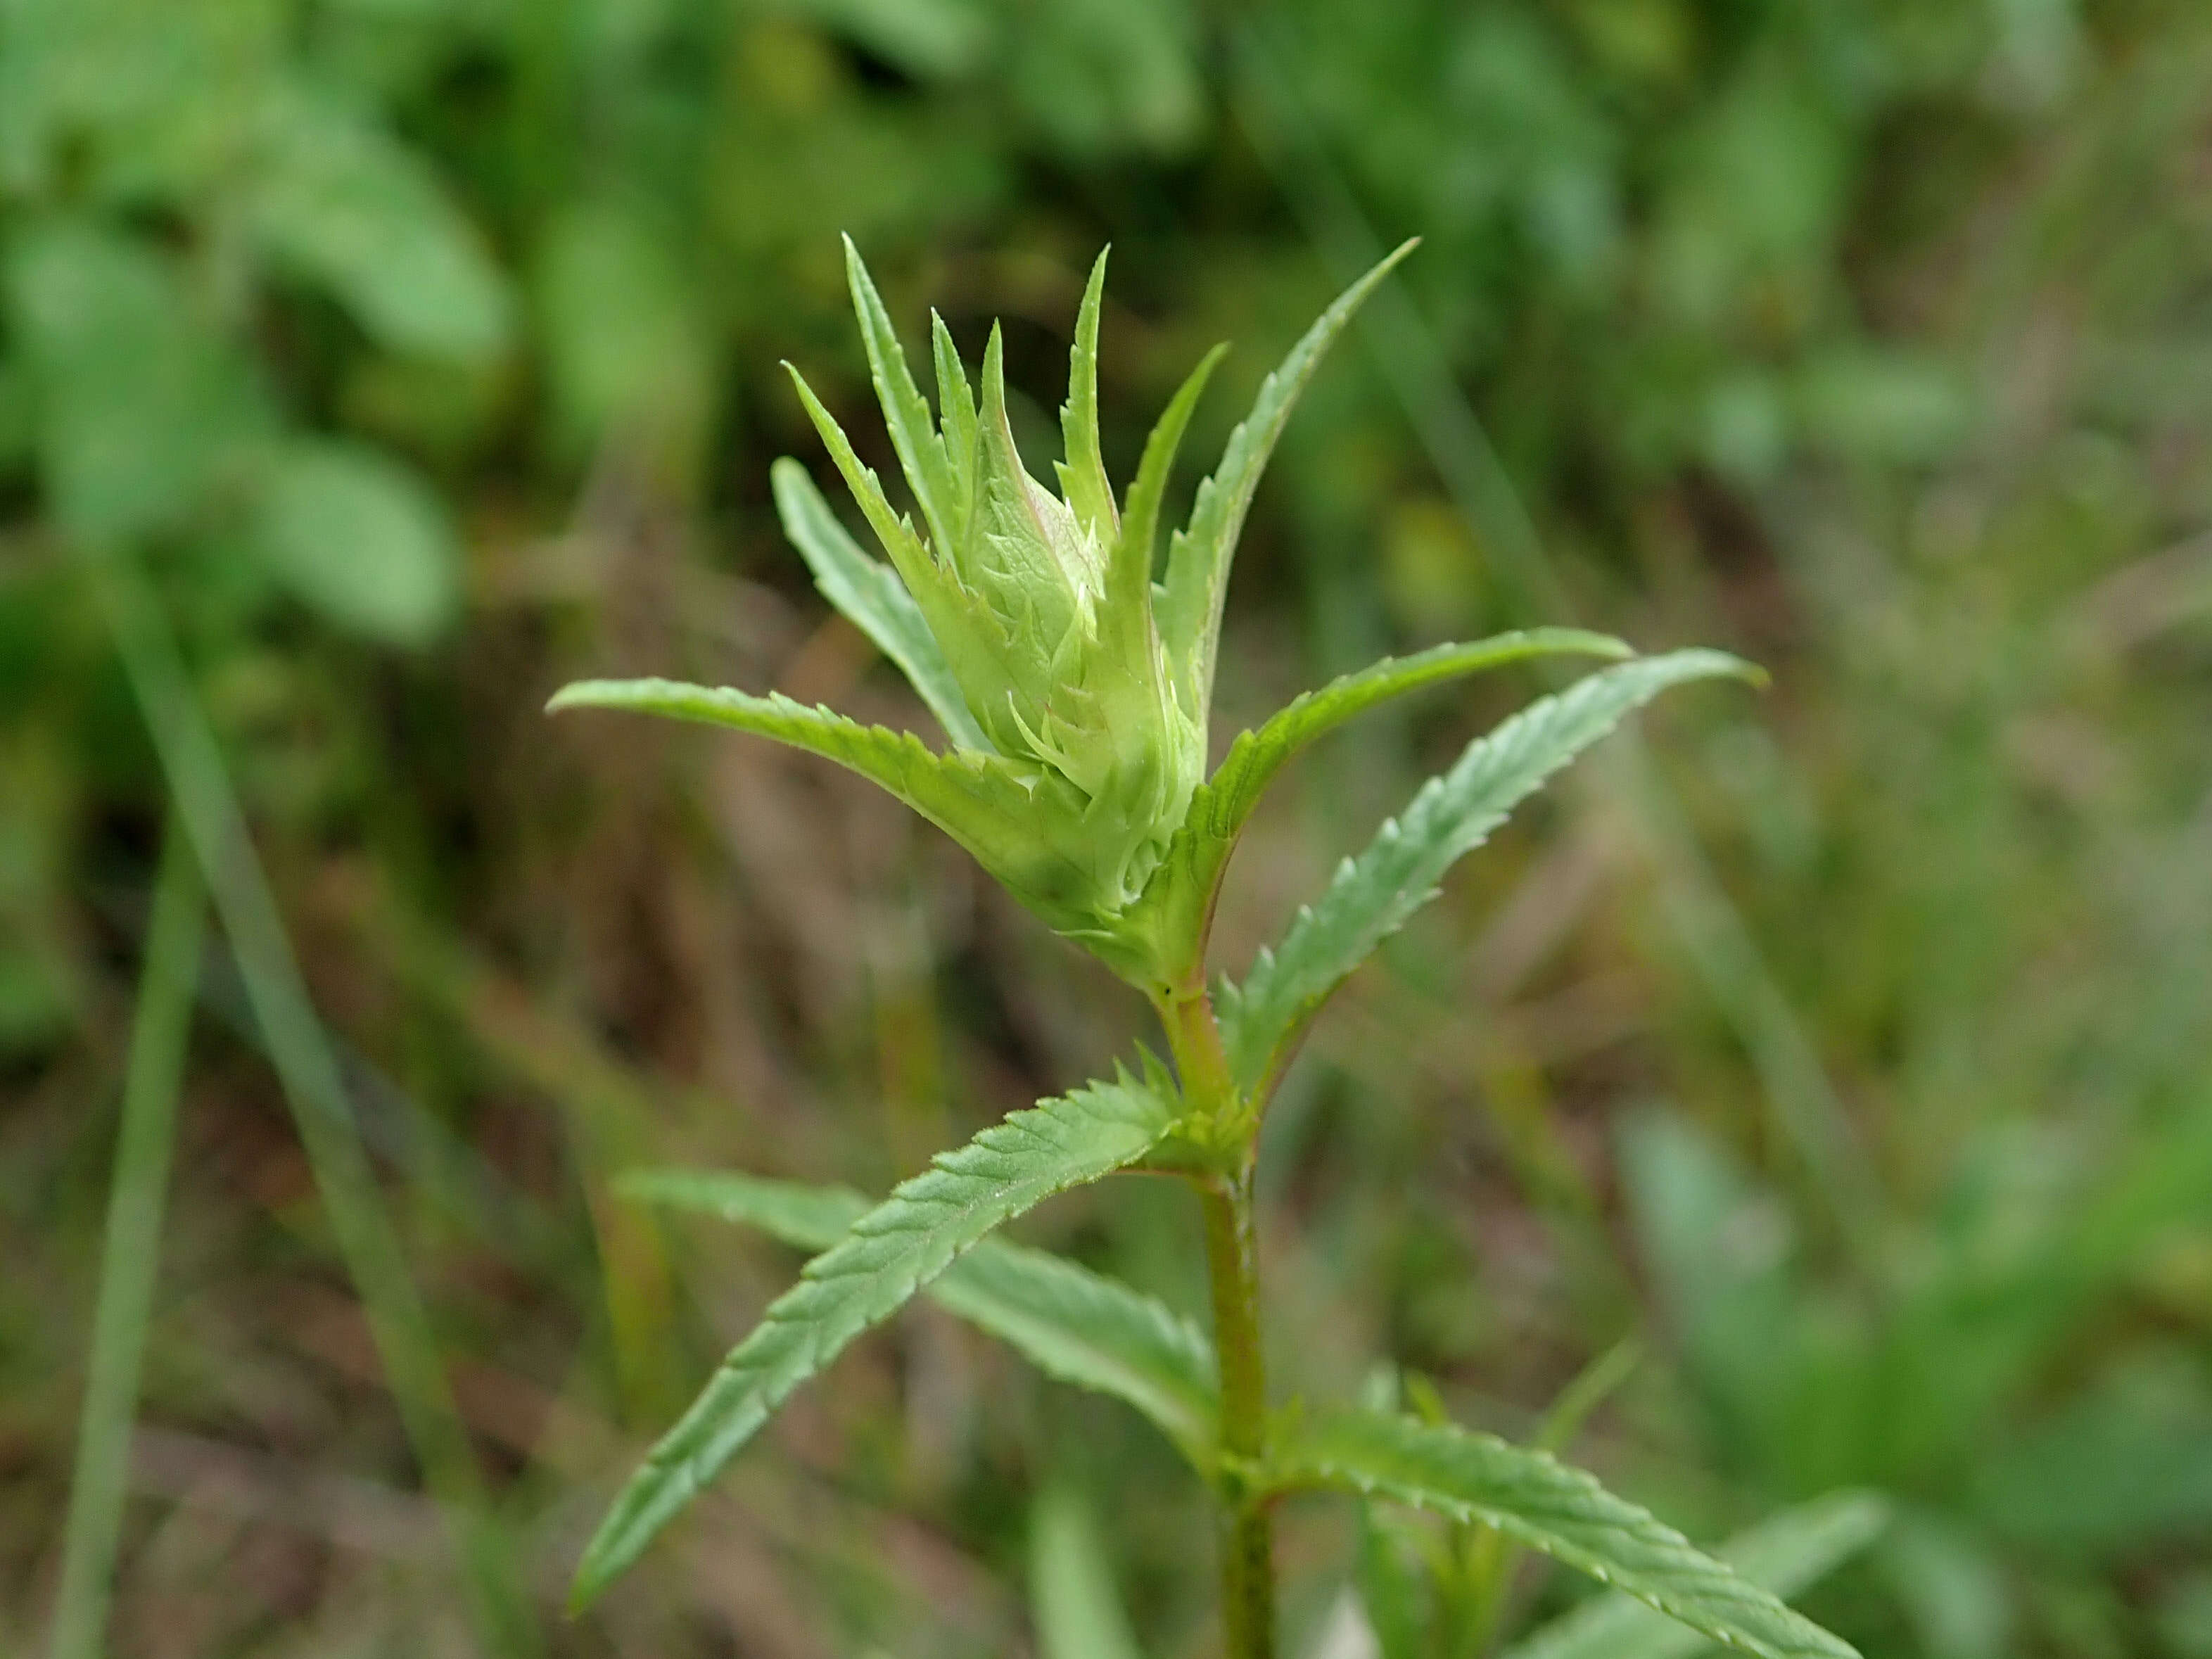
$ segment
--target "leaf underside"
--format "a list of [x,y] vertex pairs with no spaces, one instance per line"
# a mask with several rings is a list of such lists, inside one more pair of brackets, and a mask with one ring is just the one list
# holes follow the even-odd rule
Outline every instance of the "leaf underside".
[[1272,1462],[1275,1489],[1333,1488],[1381,1497],[1460,1521],[1484,1525],[1588,1573],[1705,1634],[1762,1659],[1856,1659],[1856,1650],[1711,1556],[1643,1509],[1606,1491],[1593,1477],[1544,1453],[1463,1429],[1383,1413],[1352,1411],[1292,1428]]
[[[589,708],[632,712],[733,728],[786,744],[836,763],[871,780],[951,836],[1002,880],[1014,874],[1046,886],[1053,872],[1043,867],[1054,856],[1026,827],[1041,810],[1039,793],[1068,787],[1036,769],[997,755],[959,750],[937,754],[914,735],[862,725],[823,707],[810,708],[780,694],[763,696],[649,678],[627,681],[592,680],[572,684],[557,693],[547,705],[553,711]],[[1080,886],[1084,873],[1070,868],[1062,878],[1069,886]]]
[[802,464],[787,456],[770,467],[773,491],[785,534],[805,558],[823,597],[864,632],[906,677],[956,745],[988,753],[994,748],[975,720],[939,646],[915,600],[894,569],[863,550],[841,524]]
[[[1873,1541],[1887,1522],[1889,1505],[1878,1495],[1863,1492],[1842,1492],[1787,1510],[1735,1536],[1714,1552],[1747,1580],[1786,1600],[1799,1594]],[[1593,1598],[1510,1649],[1504,1659],[1692,1659],[1711,1647],[1700,1632],[1660,1615],[1626,1595],[1610,1592]]]
[[1668,687],[1694,679],[1750,673],[1741,660],[1716,650],[1692,649],[1635,660],[1592,675],[1526,708],[1471,744],[1451,769],[1425,783],[1400,818],[1386,822],[1364,852],[1343,862],[1321,897],[1300,912],[1279,945],[1261,951],[1242,985],[1224,985],[1217,1001],[1231,1070],[1240,1087],[1255,1089],[1278,1068],[1305,1024],[1338,985],[1431,896],[1452,863],[1482,843],[1518,804],[1567,763],[1613,730],[1622,718]]
[[959,1149],[943,1154],[855,1222],[839,1243],[806,1264],[797,1284],[769,1306],[758,1327],[731,1352],[689,1410],[650,1452],[605,1516],[578,1567],[570,1601],[578,1608],[592,1601],[708,1483],[796,1388],[829,1364],[856,1336],[887,1317],[999,1225],[1062,1190],[1094,1181],[1141,1158],[1168,1133],[1175,1119],[1171,1097],[1159,1080],[1137,1081],[1123,1076],[1013,1114]]
[[1278,772],[1309,744],[1352,718],[1397,696],[1472,673],[1538,656],[1569,653],[1620,658],[1632,654],[1623,642],[1606,635],[1571,629],[1540,629],[1510,633],[1476,642],[1441,645],[1406,658],[1388,658],[1299,696],[1257,727],[1238,734],[1212,775],[1200,786],[1140,904],[1157,907],[1162,915],[1158,931],[1170,938],[1198,937],[1244,824]]
[[[945,1309],[1010,1345],[1054,1380],[1118,1397],[1152,1420],[1204,1474],[1211,1474],[1218,1402],[1217,1369],[1210,1342],[1196,1327],[1158,1301],[1063,1258],[998,1239],[986,1239],[928,1285],[925,1293]],[[854,1191],[715,1171],[655,1170],[633,1174],[620,1184],[624,1195],[756,1226],[797,1249],[830,1248],[871,1206]]]

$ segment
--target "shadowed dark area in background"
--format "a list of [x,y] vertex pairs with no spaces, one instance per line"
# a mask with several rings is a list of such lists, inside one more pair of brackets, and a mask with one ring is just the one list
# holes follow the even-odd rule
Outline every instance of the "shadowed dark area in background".
[[[1085,272],[1113,244],[1099,366],[1107,467],[1127,478],[1157,410],[1207,346],[1231,339],[1170,500],[1176,518],[1267,367],[1342,283],[1407,234],[1425,240],[1316,381],[1260,490],[1229,602],[1216,738],[1376,654],[1544,622],[1739,651],[1773,674],[1768,693],[1687,696],[1609,747],[1471,862],[1322,1019],[1270,1119],[1261,1243],[1279,1386],[1349,1396],[1386,1360],[1462,1422],[1526,1439],[1571,1378],[1627,1335],[1643,1355],[1572,1455],[1700,1540],[1843,1486],[1889,1496],[1888,1530],[1804,1605],[1873,1656],[2212,1659],[2212,19],[2196,0],[6,0],[0,3],[0,1652],[43,1652],[56,1595],[111,1179],[142,982],[191,998],[157,1262],[112,1617],[118,1656],[470,1653],[665,1656],[996,1655],[1036,1650],[1028,1586],[1102,1553],[1146,1654],[1208,1651],[1212,1537],[1171,1450],[1121,1407],[1067,1392],[924,1305],[848,1353],[586,1620],[557,1618],[567,1572],[609,1493],[799,1261],[752,1234],[629,1205],[615,1180],[647,1163],[727,1166],[882,1193],[933,1151],[1155,1039],[1141,1002],[992,890],[954,846],[854,778],[753,740],[540,708],[571,678],[657,673],[788,695],[936,735],[918,701],[815,593],[768,500],[775,456],[830,471],[777,362],[797,362],[888,480],[837,237],[860,244],[911,348],[936,307],[971,360],[1002,316],[1016,434],[1043,474]],[[1231,973],[1466,738],[1544,684],[1522,671],[1385,708],[1297,763],[1229,876],[1215,965]],[[1159,1182],[1060,1199],[1017,1230],[1200,1313],[1196,1215]],[[177,766],[251,826],[191,970],[144,975]],[[1352,1659],[1331,1617],[1356,1541],[1342,1512],[1285,1514],[1288,1650]],[[371,1326],[441,1358],[462,1431],[419,1432]],[[473,1610],[439,1503],[474,1502],[515,1605]],[[1529,1566],[1507,1636],[1584,1587]]]

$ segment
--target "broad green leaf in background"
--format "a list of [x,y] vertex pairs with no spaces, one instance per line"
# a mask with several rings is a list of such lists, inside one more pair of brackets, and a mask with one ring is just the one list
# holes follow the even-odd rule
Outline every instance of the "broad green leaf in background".
[[1060,0],[1053,5],[1015,9],[1007,84],[1026,114],[1067,154],[1096,157],[1133,148],[1170,156],[1188,150],[1205,131],[1208,106],[1200,71],[1200,40],[1191,0]]
[[[1870,1545],[1888,1522],[1889,1506],[1878,1494],[1844,1491],[1784,1510],[1731,1538],[1714,1553],[1750,1583],[1787,1601]],[[1596,1596],[1510,1649],[1504,1659],[1691,1659],[1707,1651],[1710,1644],[1696,1629],[1660,1615],[1629,1595],[1614,1592]]]
[[836,517],[802,464],[787,456],[772,464],[770,480],[785,533],[808,563],[819,591],[899,668],[957,744],[988,754],[994,749],[976,723],[926,619],[894,569],[861,549]]
[[568,207],[549,222],[538,245],[532,275],[536,317],[564,441],[581,448],[612,424],[641,423],[678,443],[695,440],[708,418],[712,400],[712,348],[693,282],[653,222],[624,205],[592,199]]
[[1175,1120],[1175,1099],[1164,1077],[1096,1084],[1011,1115],[910,1179],[858,1221],[839,1243],[806,1265],[799,1284],[769,1306],[759,1327],[731,1352],[690,1408],[651,1452],[617,1500],[585,1552],[575,1577],[571,1604],[580,1607],[595,1598],[750,1438],[791,1392],[828,1364],[860,1333],[884,1320],[997,1227],[1057,1193],[1100,1178],[1140,1159],[1170,1132]]
[[1143,1659],[1108,1565],[1110,1556],[1091,1506],[1070,1486],[1048,1485],[1032,1504],[1030,1531],[1030,1579],[1031,1607],[1040,1659]]
[[1613,730],[1621,718],[1669,686],[1701,678],[1750,674],[1746,664],[1723,652],[1693,648],[1622,664],[1532,704],[1472,744],[1450,770],[1425,784],[1400,819],[1387,822],[1365,851],[1343,863],[1322,896],[1300,913],[1278,947],[1262,951],[1242,985],[1224,986],[1219,1002],[1224,1042],[1239,1086],[1256,1088],[1278,1067],[1303,1026],[1338,985],[1430,897],[1452,863],[1482,843],[1516,805],[1562,766]]
[[430,168],[381,128],[348,114],[340,102],[294,88],[271,100],[270,138],[252,198],[251,223],[264,246],[283,264],[331,291],[370,336],[393,350],[466,359],[486,357],[502,349],[508,336],[511,307],[504,280],[477,232],[444,191]]
[[1467,1430],[1374,1411],[1346,1411],[1290,1425],[1270,1461],[1269,1484],[1279,1491],[1329,1487],[1381,1497],[1463,1522],[1478,1522],[1594,1576],[1691,1627],[1765,1659],[1855,1659],[1856,1650],[1811,1623],[1637,1506],[1607,1492],[1594,1478],[1543,1453]]
[[256,547],[273,574],[290,592],[343,629],[400,647],[426,645],[453,617],[458,606],[459,551],[441,503],[424,483],[400,464],[363,445],[297,438],[277,447],[260,476],[250,519]]
[[974,68],[989,47],[995,28],[991,9],[980,0],[786,0],[791,9],[819,20],[909,73],[928,78],[957,76]]
[[[951,1312],[1006,1342],[1055,1380],[1118,1397],[1154,1421],[1202,1473],[1210,1473],[1219,1401],[1216,1364],[1209,1341],[1194,1325],[1157,1300],[1060,1257],[997,1239],[986,1239],[927,1286],[925,1294]],[[626,1176],[619,1188],[626,1196],[755,1225],[791,1245],[816,1251],[834,1246],[872,1206],[856,1192],[717,1171],[648,1170]]]
[[1393,697],[1455,678],[1539,655],[1568,653],[1619,658],[1632,654],[1626,645],[1608,636],[1569,629],[1541,629],[1509,634],[1471,644],[1444,644],[1404,659],[1386,659],[1297,697],[1257,728],[1240,733],[1213,774],[1195,793],[1187,816],[1139,904],[1160,907],[1160,927],[1169,937],[1195,936],[1195,925],[1212,910],[1217,889],[1245,823],[1275,775],[1309,744],[1341,723]]
[[261,416],[242,366],[196,315],[171,262],[148,246],[88,221],[52,219],[21,227],[12,235],[6,269],[7,321],[21,349],[36,413],[36,451],[49,507],[65,532],[87,544],[103,544],[175,526],[197,509],[218,465]]

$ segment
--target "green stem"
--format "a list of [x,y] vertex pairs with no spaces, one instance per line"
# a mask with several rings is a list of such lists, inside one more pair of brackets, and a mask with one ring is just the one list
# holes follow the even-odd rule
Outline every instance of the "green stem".
[[435,1338],[358,1130],[337,1057],[317,1016],[276,902],[258,858],[220,750],[199,705],[174,634],[146,580],[123,552],[88,557],[125,669],[276,1070],[338,1250],[361,1299],[403,1425],[452,1534],[480,1639],[487,1652],[519,1657],[544,1650],[525,1607],[509,1544],[491,1517],[488,1498],[437,1351]]
[[1250,1495],[1249,1477],[1267,1456],[1268,1406],[1261,1332],[1252,1193],[1257,1121],[1234,1086],[1211,1003],[1202,988],[1162,999],[1160,1009],[1188,1105],[1218,1133],[1227,1168],[1200,1182],[1221,1387],[1219,1441],[1223,1451],[1221,1566],[1223,1613],[1227,1659],[1273,1659],[1275,1617],[1272,1515],[1265,1499]]
[[188,1036],[204,925],[204,896],[187,836],[173,821],[165,837],[135,1016],[106,1228],[97,1304],[50,1651],[52,1659],[97,1659],[103,1649],[127,1482],[129,1446],[157,1270],[165,1197],[171,1169],[179,1085]]

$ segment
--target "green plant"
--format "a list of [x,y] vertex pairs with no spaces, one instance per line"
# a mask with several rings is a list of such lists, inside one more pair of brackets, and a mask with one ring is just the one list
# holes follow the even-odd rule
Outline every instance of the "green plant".
[[[1267,380],[1153,580],[1156,524],[1177,444],[1218,350],[1202,360],[1162,416],[1118,512],[1098,450],[1095,358],[1105,256],[1093,268],[1076,325],[1056,497],[1025,471],[1008,422],[999,333],[984,354],[980,403],[942,320],[933,327],[939,406],[933,422],[864,264],[848,241],[848,271],[879,401],[925,528],[900,514],[802,377],[798,392],[889,556],[888,570],[852,542],[795,461],[778,462],[775,483],[786,526],[825,593],[901,666],[953,739],[947,751],[786,699],[652,680],[573,684],[550,706],[631,709],[731,726],[811,750],[869,777],[952,835],[1024,905],[1146,994],[1165,1028],[1174,1073],[1153,1059],[1007,1118],[872,1206],[856,1196],[725,1176],[666,1175],[640,1183],[645,1196],[706,1202],[821,1251],[646,1460],[588,1545],[574,1588],[580,1605],[603,1590],[809,1376],[924,1287],[1062,1379],[1121,1396],[1165,1431],[1214,1492],[1224,1516],[1222,1594],[1231,1654],[1273,1652],[1273,1504],[1300,1489],[1364,1492],[1486,1528],[1589,1571],[1703,1632],[1768,1656],[1851,1650],[1588,1476],[1536,1451],[1442,1422],[1370,1409],[1272,1409],[1262,1368],[1251,1194],[1261,1113],[1308,1024],[1329,995],[1523,798],[1633,709],[1670,684],[1750,672],[1728,654],[1700,648],[1618,662],[1510,718],[1426,786],[1238,982],[1208,992],[1204,962],[1215,895],[1240,830],[1273,775],[1307,743],[1367,707],[1419,687],[1515,659],[1560,653],[1631,659],[1619,641],[1571,630],[1537,630],[1382,662],[1300,698],[1233,744],[1212,777],[1200,781],[1226,576],[1246,508],[1295,398],[1358,307],[1413,246],[1401,246],[1337,299]],[[1215,1329],[1212,1344],[1168,1310],[1069,1263],[988,1240],[993,1230],[1056,1193],[1126,1169],[1173,1174],[1194,1186],[1203,1209]]]

